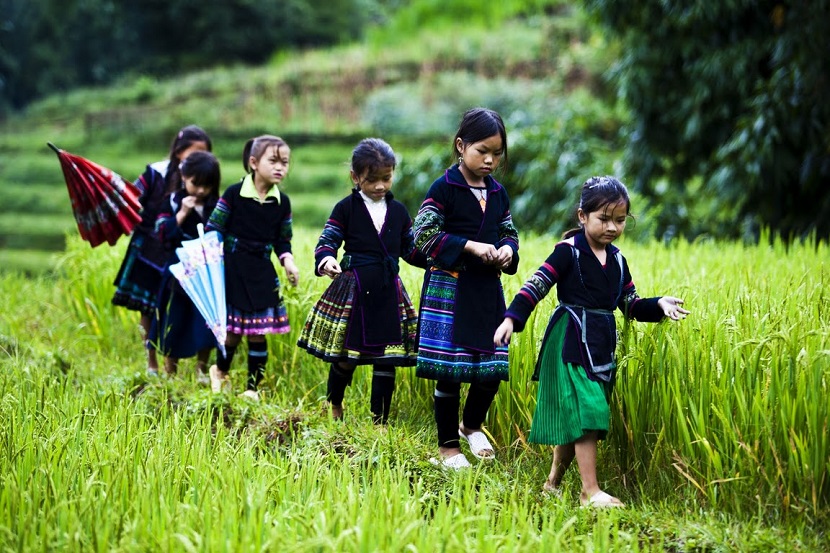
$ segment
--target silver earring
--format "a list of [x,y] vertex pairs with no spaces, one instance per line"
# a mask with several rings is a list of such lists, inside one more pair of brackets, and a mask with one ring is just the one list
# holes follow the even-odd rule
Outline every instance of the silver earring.
[[460,156],[459,154],[458,161],[459,166],[462,165],[463,161],[463,156]]

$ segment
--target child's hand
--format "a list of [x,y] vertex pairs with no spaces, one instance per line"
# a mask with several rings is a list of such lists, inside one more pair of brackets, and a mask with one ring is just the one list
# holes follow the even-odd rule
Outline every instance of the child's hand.
[[198,199],[194,196],[190,195],[183,198],[181,204],[181,211],[185,211],[186,214],[191,211],[195,206],[199,204]]
[[670,318],[673,320],[677,320],[684,319],[690,312],[680,306],[684,304],[684,300],[675,297],[667,296],[663,296],[658,301],[658,306],[660,306],[665,316]]
[[494,264],[498,256],[498,253],[493,245],[485,243],[468,240],[464,247],[464,251],[468,252],[475,256],[480,258],[485,264]]
[[495,262],[497,265],[503,269],[509,267],[512,262],[513,254],[513,250],[509,245],[504,245],[497,250],[497,256]]
[[291,256],[286,256],[283,260],[283,266],[285,270],[288,282],[293,286],[297,286],[299,282],[299,270]]
[[334,257],[328,257],[320,269],[320,273],[333,279],[342,273],[342,268]]
[[499,346],[508,345],[513,332],[514,326],[513,319],[506,317],[496,330],[494,337],[494,345]]

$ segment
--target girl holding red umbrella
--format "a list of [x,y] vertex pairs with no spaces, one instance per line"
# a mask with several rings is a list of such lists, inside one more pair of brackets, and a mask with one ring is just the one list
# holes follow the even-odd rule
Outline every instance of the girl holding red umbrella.
[[164,271],[170,260],[170,253],[154,233],[155,223],[166,195],[178,191],[183,184],[179,169],[180,163],[195,151],[211,151],[212,143],[207,133],[198,126],[190,125],[181,129],[172,142],[168,159],[148,165],[145,171],[134,184],[141,192],[140,201],[142,206],[141,221],[134,229],[125,258],[114,281],[116,288],[112,303],[141,313],[140,322],[147,351],[147,375],[158,375],[158,363],[155,346],[147,340],[152,323],[156,313],[159,291]]

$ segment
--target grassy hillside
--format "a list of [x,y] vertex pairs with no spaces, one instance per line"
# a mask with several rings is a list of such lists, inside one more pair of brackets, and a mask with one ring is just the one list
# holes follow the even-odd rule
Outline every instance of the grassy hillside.
[[493,27],[445,18],[442,24],[419,25],[420,12],[404,10],[397,26],[371,31],[364,42],[320,51],[280,53],[267,65],[256,67],[225,67],[159,80],[147,77],[130,78],[117,86],[60,93],[33,104],[23,113],[0,124],[0,255],[7,261],[2,268],[37,272],[49,254],[31,255],[24,252],[62,251],[64,233],[75,228],[57,159],[46,146],[47,141],[110,168],[129,180],[137,177],[148,163],[164,158],[175,131],[193,122],[208,130],[223,168],[223,186],[235,182],[242,174],[239,158],[244,140],[259,133],[275,133],[285,137],[293,149],[292,168],[284,187],[292,197],[297,224],[319,228],[333,203],[348,190],[347,165],[351,148],[362,136],[381,135],[391,142],[405,164],[410,155],[435,142],[445,143],[463,109],[481,103],[493,104],[510,95],[564,93],[570,88],[590,85],[605,53],[591,46],[579,12],[567,8],[535,9]]
[[[449,473],[427,462],[436,450],[431,404],[432,383],[414,377],[413,370],[400,370],[390,426],[385,433],[371,425],[368,406],[371,370],[359,369],[346,397],[346,421],[335,424],[323,412],[326,366],[294,346],[303,320],[329,280],[310,276],[310,254],[317,233],[300,229],[294,243],[302,271],[299,288],[285,290],[293,331],[268,337],[269,358],[261,403],[252,404],[234,394],[215,396],[195,382],[192,360],[184,360],[178,377],[147,379],[135,314],[110,305],[111,285],[99,275],[114,273],[125,245],[91,250],[74,235],[61,259],[62,277],[28,279],[0,274],[0,412],[0,543],[3,550],[70,550],[477,551],[827,551],[830,500],[828,423],[830,304],[826,245],[661,244],[621,242],[642,294],[672,292],[685,299],[692,315],[680,323],[622,325],[621,366],[612,403],[612,430],[599,449],[600,484],[628,504],[621,512],[596,512],[578,507],[579,481],[575,466],[567,475],[561,500],[539,493],[550,466],[550,448],[526,443],[535,403],[536,384],[530,381],[538,342],[555,302],[549,297],[539,306],[527,329],[510,342],[511,380],[502,385],[485,424],[496,446],[497,459],[463,473]],[[549,240],[524,236],[521,274],[503,279],[508,298],[549,252]],[[417,304],[421,271],[403,264],[402,278]],[[243,347],[230,374],[238,394],[245,378]]]

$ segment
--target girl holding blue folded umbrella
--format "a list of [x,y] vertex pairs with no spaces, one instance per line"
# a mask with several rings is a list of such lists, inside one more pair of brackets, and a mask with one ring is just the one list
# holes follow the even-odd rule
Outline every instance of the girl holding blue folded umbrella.
[[[183,240],[192,240],[198,238],[198,224],[206,224],[218,201],[221,175],[219,162],[211,152],[198,151],[188,156],[181,164],[179,169],[183,183],[183,188],[168,195],[166,203],[156,221],[156,234],[170,252],[180,246]],[[197,365],[200,382],[208,383],[208,362],[210,354],[216,342],[203,317],[176,279],[172,278],[168,269],[165,274],[166,283],[162,287],[158,323],[151,333],[151,341],[157,341],[158,350],[165,355],[164,370],[170,375],[177,373],[179,359],[197,356]],[[173,252],[173,262],[179,261]]]
[[147,165],[146,170],[134,183],[141,193],[139,200],[142,206],[142,220],[135,228],[131,237],[127,252],[114,282],[116,290],[111,303],[141,313],[140,323],[147,352],[147,374],[158,375],[158,365],[155,344],[148,338],[158,305],[158,298],[164,272],[171,254],[155,236],[155,223],[166,194],[180,190],[182,181],[179,171],[179,164],[195,151],[210,151],[212,147],[211,139],[205,131],[196,125],[190,125],[181,129],[173,139],[167,159]]

